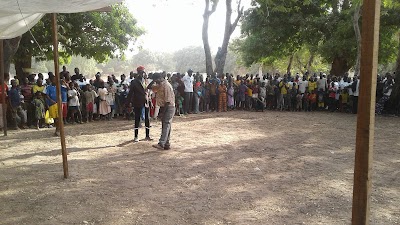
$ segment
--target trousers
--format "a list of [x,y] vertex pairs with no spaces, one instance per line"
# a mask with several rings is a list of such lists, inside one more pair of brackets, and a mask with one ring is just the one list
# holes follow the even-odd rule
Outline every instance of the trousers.
[[162,121],[162,129],[161,136],[159,140],[159,145],[163,146],[163,147],[171,145],[170,144],[170,139],[172,127],[172,123],[173,117],[175,113],[175,106],[168,106],[163,108]]
[[135,127],[134,129],[135,137],[138,137],[138,133],[141,117],[142,113],[142,109],[144,108],[144,112],[146,133],[146,137],[149,137],[150,126],[149,115],[149,108],[145,107],[136,107],[134,108],[135,118]]

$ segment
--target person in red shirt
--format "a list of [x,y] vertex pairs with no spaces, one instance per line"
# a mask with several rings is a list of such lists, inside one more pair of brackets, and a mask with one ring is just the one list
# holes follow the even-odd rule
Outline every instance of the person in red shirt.
[[[3,107],[5,107],[6,109],[7,104],[4,104],[8,101],[7,99],[8,87],[5,81],[2,86],[1,84],[0,87],[0,130],[2,130],[3,129],[5,125],[5,121],[3,119]],[[3,95],[5,95],[5,102],[3,102]],[[5,77],[5,80],[8,80],[8,77]]]
[[315,111],[317,107],[317,96],[314,90],[312,90],[310,96],[309,94],[310,109],[311,111]]

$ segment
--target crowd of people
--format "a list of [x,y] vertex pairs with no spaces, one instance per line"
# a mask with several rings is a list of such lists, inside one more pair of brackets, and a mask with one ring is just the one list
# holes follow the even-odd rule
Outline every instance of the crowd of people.
[[[97,73],[94,79],[87,80],[76,67],[72,75],[63,67],[60,81],[56,81],[54,74],[48,72],[49,78],[45,80],[42,74],[28,76],[23,80],[13,79],[8,86],[0,90],[0,97],[4,92],[7,97],[8,109],[7,114],[11,127],[18,129],[52,127],[57,122],[58,116],[56,82],[61,82],[62,118],[65,124],[85,123],[100,120],[111,120],[115,118],[122,118],[128,120],[135,120],[135,142],[137,138],[137,130],[144,120],[146,131],[150,128],[148,118],[159,118],[164,105],[160,104],[161,98],[156,95],[164,95],[157,90],[159,85],[151,84],[155,76],[165,80],[171,85],[174,96],[174,115],[181,116],[206,112],[224,112],[231,110],[263,111],[268,110],[293,111],[333,111],[357,113],[357,108],[360,85],[359,77],[350,78],[347,74],[341,77],[330,76],[323,73],[286,75],[275,74],[235,76],[229,74],[215,75],[217,74],[206,75],[195,73],[190,69],[185,73],[144,73],[144,67],[140,67],[134,72],[130,72],[129,76],[123,74],[117,79],[113,74],[103,81],[101,73]],[[389,73],[382,77],[378,76],[376,114],[382,114],[394,88],[394,77]],[[143,104],[135,105],[134,96],[142,95]],[[143,90],[139,94],[132,91],[137,86],[142,86]],[[2,116],[0,116],[0,129],[3,125]],[[139,76],[141,82],[133,82]],[[147,132],[146,138],[151,139]]]

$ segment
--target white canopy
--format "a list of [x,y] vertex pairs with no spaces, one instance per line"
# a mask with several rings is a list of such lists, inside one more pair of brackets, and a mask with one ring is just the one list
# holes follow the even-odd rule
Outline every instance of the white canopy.
[[103,8],[122,1],[123,0],[0,0],[0,39],[10,39],[21,35],[26,32],[31,28],[47,13],[73,13],[89,11]]

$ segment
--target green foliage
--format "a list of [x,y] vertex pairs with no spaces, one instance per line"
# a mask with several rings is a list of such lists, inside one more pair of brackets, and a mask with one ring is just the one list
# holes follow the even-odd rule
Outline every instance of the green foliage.
[[[89,58],[93,58],[99,62],[103,62],[110,58],[117,57],[121,57],[123,53],[128,47],[129,42],[133,42],[145,32],[136,26],[136,21],[130,13],[124,4],[117,4],[112,7],[112,12],[92,12],[69,14],[58,14],[57,18],[59,31],[60,55],[63,59],[73,55],[79,55]],[[33,56],[40,60],[52,59],[52,45],[51,18],[47,15],[41,19],[39,23],[32,28],[32,32],[38,42],[43,49],[39,49],[29,32],[22,36],[21,44],[13,60],[19,60],[23,59],[28,60]]]
[[[353,24],[353,16],[355,7],[362,2],[358,0],[325,0],[321,1],[315,0],[298,1],[294,0],[253,0],[254,7],[248,10],[245,14],[242,24],[242,35],[240,39],[235,40],[233,45],[235,50],[239,52],[244,63],[248,66],[252,64],[261,62],[265,65],[281,64],[281,61],[288,63],[289,56],[299,51],[304,47],[308,48],[308,52],[313,52],[318,60],[327,63],[331,63],[336,58],[343,58],[351,67],[355,64],[357,52],[357,42],[354,31]],[[381,19],[379,63],[387,64],[396,60],[398,41],[396,35],[400,27],[400,3],[395,0],[384,0],[382,10]]]

